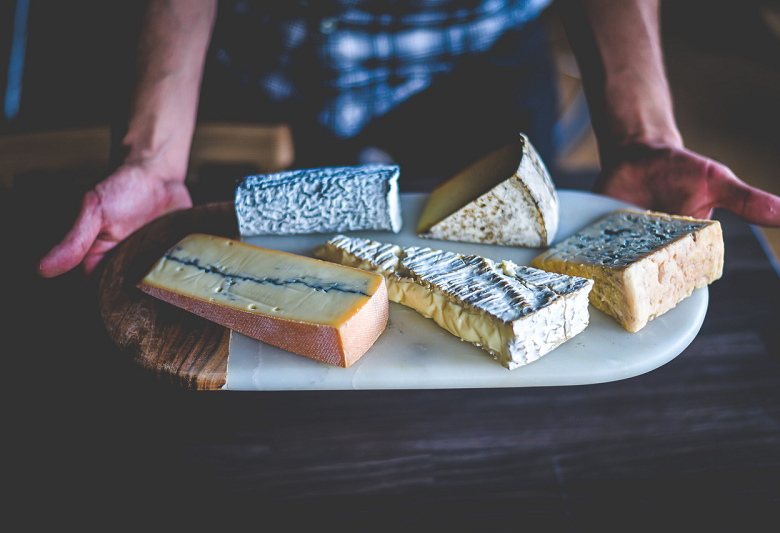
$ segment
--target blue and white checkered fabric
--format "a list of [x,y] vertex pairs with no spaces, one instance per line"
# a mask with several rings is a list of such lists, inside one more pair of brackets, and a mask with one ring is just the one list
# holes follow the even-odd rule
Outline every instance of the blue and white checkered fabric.
[[272,103],[295,103],[317,114],[318,122],[338,138],[349,138],[360,132],[372,118],[383,115],[411,96],[429,86],[436,77],[454,70],[460,59],[485,52],[509,29],[517,28],[535,18],[551,0],[290,0],[253,3],[247,0],[238,0],[220,14],[220,22],[233,29],[223,34],[215,46],[217,60],[244,83],[257,86]]

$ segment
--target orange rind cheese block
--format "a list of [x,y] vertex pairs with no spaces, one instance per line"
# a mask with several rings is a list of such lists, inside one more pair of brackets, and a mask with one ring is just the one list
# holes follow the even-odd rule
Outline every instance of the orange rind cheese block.
[[250,245],[236,240],[201,234],[193,234],[184,238],[164,255],[138,285],[141,290],[155,297],[245,335],[301,355],[345,368],[357,361],[375,342],[386,326],[389,310],[386,283],[381,275],[297,255]]

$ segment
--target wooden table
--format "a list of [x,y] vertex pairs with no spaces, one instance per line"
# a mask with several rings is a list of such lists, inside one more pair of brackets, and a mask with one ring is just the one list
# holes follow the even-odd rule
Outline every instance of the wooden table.
[[9,362],[11,429],[6,433],[14,446],[10,459],[22,471],[10,480],[27,520],[51,517],[80,523],[160,525],[218,525],[227,530],[234,515],[253,517],[260,528],[281,517],[290,531],[313,519],[362,531],[407,530],[508,531],[673,530],[685,523],[696,529],[758,531],[776,526],[780,505],[780,282],[749,226],[725,213],[715,213],[723,224],[726,246],[725,276],[711,287],[709,313],[697,338],[679,358],[648,374],[619,382],[578,387],[484,390],[298,392],[253,393],[188,391],[157,382],[124,360],[105,334],[96,312],[94,285],[83,286],[77,272],[46,282],[31,275],[32,261],[63,234],[78,204],[78,193],[54,188],[5,191],[0,195],[6,288],[3,354]]

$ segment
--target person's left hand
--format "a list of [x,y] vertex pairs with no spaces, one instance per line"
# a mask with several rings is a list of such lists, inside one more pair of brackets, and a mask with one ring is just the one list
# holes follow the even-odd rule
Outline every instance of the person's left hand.
[[637,145],[620,151],[613,164],[607,166],[599,177],[594,187],[595,192],[619,199],[644,208],[672,214],[691,216],[697,218],[711,218],[714,208],[719,207],[733,212],[749,223],[766,226],[780,226],[780,197],[750,186],[738,179],[730,169],[719,163],[685,149],[667,145]]

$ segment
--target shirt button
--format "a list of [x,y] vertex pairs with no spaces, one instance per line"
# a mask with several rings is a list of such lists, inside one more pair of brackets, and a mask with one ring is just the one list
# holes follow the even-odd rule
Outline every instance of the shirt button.
[[336,29],[337,25],[337,21],[334,17],[329,17],[322,20],[320,25],[320,29],[323,34],[328,34],[333,33]]

